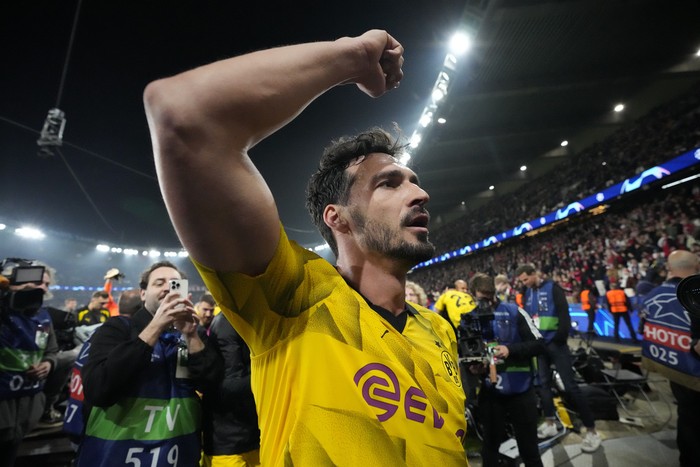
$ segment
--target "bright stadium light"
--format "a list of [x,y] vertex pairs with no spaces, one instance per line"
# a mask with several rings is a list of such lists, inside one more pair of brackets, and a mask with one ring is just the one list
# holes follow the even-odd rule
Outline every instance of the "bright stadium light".
[[410,139],[409,143],[410,147],[415,149],[419,146],[422,139],[422,137],[419,133],[415,132],[414,132]]
[[108,252],[110,251],[110,247],[107,245],[103,244],[99,244],[96,246],[96,250],[102,252]]
[[471,48],[472,44],[472,39],[466,33],[462,32],[457,32],[451,37],[449,44],[449,48],[451,52],[457,55],[461,55],[467,52]]
[[15,234],[21,237],[32,239],[41,239],[45,238],[45,234],[38,229],[30,227],[22,227],[15,229]]
[[527,166],[526,165],[522,165],[520,168],[520,171],[524,171],[523,172],[527,170]]
[[566,140],[564,140],[560,143],[561,147],[564,147],[568,146],[569,142]]
[[623,104],[619,103],[614,107],[614,111],[619,113],[620,112],[625,108]]
[[7,224],[0,223],[0,231],[3,230],[5,230],[7,226],[5,225]]

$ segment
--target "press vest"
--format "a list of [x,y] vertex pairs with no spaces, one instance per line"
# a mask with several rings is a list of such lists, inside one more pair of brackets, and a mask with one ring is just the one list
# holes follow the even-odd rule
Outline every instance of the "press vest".
[[558,329],[559,323],[559,319],[556,313],[553,295],[553,289],[554,283],[550,280],[543,281],[538,289],[528,288],[526,292],[525,303],[524,309],[529,313],[543,337],[546,343],[551,342]]
[[25,372],[33,365],[42,361],[48,341],[51,324],[51,318],[46,308],[41,308],[35,315],[31,316],[13,312],[6,313],[0,324],[0,399],[5,400],[33,395],[42,391],[46,379],[41,380],[27,379]]
[[[528,390],[531,386],[533,378],[532,358],[516,359],[509,358],[496,365],[497,377],[495,385],[487,375],[485,382],[486,386],[493,388],[498,392],[505,395],[520,394]],[[518,331],[518,308],[515,304],[499,303],[494,312],[494,319],[491,323],[495,344],[506,345],[522,341]]]
[[151,364],[139,377],[137,381],[124,389],[124,397],[117,403],[109,407],[92,407],[88,418],[76,465],[80,467],[101,467],[121,465],[146,465],[150,467],[170,467],[174,465],[193,466],[198,464],[200,456],[199,428],[201,421],[201,407],[193,386],[188,379],[176,378],[176,373],[180,333],[167,333],[161,335],[152,352]]
[[645,367],[664,375],[670,380],[700,392],[700,360],[690,352],[691,339],[690,326],[690,318],[687,312],[676,298],[676,289],[678,281],[668,281],[649,292],[644,301],[644,306],[648,313],[644,327],[644,340],[642,344],[642,359]]
[[627,312],[628,310],[626,303],[627,298],[623,290],[619,289],[614,289],[606,292],[606,296],[612,313],[620,313]]

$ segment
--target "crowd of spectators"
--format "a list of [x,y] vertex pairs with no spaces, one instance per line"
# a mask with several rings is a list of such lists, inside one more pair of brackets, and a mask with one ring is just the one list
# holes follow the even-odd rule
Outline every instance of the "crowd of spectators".
[[441,287],[455,277],[470,277],[477,272],[485,272],[491,275],[502,274],[508,277],[512,285],[517,285],[514,272],[519,264],[530,263],[559,283],[565,290],[570,300],[576,300],[582,285],[592,286],[595,281],[602,280],[608,289],[611,282],[617,282],[624,288],[635,290],[643,280],[657,284],[663,271],[664,260],[673,249],[686,249],[700,254],[700,186],[681,186],[673,192],[661,191],[641,194],[625,203],[610,207],[608,212],[594,216],[587,216],[541,234],[511,242],[433,267],[418,269],[409,276],[411,280],[420,284],[436,296]]
[[687,92],[674,100],[656,108],[643,117],[617,131],[603,140],[567,157],[553,170],[535,180],[531,181],[515,192],[501,196],[451,222],[444,224],[430,235],[439,252],[451,251],[468,244],[476,243],[490,236],[564,207],[645,170],[659,163],[673,158],[689,150],[700,147],[700,86],[696,85]]
[[[506,275],[513,286],[517,286],[513,273],[518,264],[530,262],[557,280],[574,301],[583,283],[602,280],[608,288],[610,281],[620,281],[623,288],[634,289],[640,281],[658,282],[664,259],[674,247],[697,251],[700,232],[699,188],[686,188],[669,193],[646,193],[612,204],[605,214],[572,221],[533,238],[523,238],[446,263],[416,270],[409,277],[424,287],[429,296],[437,297],[444,286],[457,278],[468,278],[477,272]],[[692,149],[700,147],[700,86],[696,85],[678,98],[654,109],[645,116],[619,130],[604,140],[568,157],[559,167],[544,176],[525,185],[517,191],[500,197],[431,232],[431,238],[439,252],[447,252],[473,243],[553,211],[592,194]]]

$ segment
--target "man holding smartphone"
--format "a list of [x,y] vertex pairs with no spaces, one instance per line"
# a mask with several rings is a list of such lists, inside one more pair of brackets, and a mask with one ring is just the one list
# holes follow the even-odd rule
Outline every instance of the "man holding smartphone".
[[85,432],[78,451],[77,466],[120,465],[131,463],[156,466],[177,465],[196,465],[200,455],[200,405],[195,390],[201,390],[206,384],[219,378],[223,367],[221,356],[203,341],[196,331],[197,325],[193,306],[188,297],[171,291],[178,284],[183,291],[182,274],[173,263],[165,261],[153,264],[142,274],[140,284],[143,306],[130,318],[115,316],[103,324],[92,337],[86,363],[82,370],[83,386],[85,397]]

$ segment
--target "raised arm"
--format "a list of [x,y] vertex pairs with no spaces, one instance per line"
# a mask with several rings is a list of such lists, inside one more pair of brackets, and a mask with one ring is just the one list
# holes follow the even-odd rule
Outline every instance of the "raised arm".
[[[159,181],[169,214],[180,239],[193,258],[208,267],[222,271],[236,271],[252,275],[261,273],[270,261],[279,238],[279,218],[272,194],[247,154],[250,148],[297,116],[312,100],[336,85],[354,83],[366,94],[376,98],[398,84],[402,77],[403,47],[384,31],[374,30],[354,38],[342,38],[335,41],[303,44],[261,51],[213,63],[148,85],[143,96],[151,134]],[[282,153],[279,157],[295,157]]]

